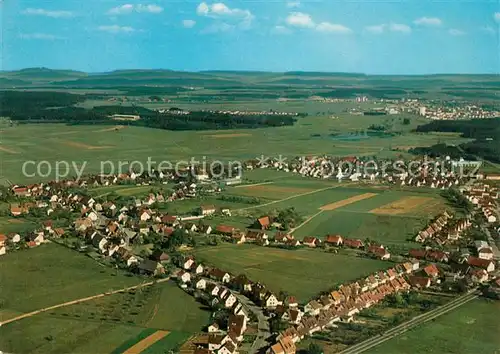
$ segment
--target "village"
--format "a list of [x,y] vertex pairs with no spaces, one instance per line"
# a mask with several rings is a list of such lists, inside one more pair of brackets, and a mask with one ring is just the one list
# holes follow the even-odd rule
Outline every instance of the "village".
[[[491,231],[487,233],[489,240],[475,240],[471,232],[483,229],[500,232],[497,222],[499,193],[497,188],[483,179],[473,179],[440,170],[434,172],[423,167],[415,178],[389,170],[384,173],[360,173],[353,179],[340,171],[334,178],[356,182],[362,180],[411,187],[445,188],[456,187],[474,208],[462,216],[446,211],[436,217],[415,236],[415,242],[423,244],[424,248],[410,250],[407,254],[395,254],[382,244],[359,239],[350,239],[338,234],[308,236],[298,239],[283,225],[283,220],[269,215],[260,215],[244,230],[222,223],[212,226],[204,222],[215,215],[230,221],[233,213],[229,208],[221,209],[214,205],[200,204],[191,214],[174,215],[162,211],[162,205],[186,198],[196,200],[199,196],[220,194],[225,186],[204,172],[201,177],[182,178],[170,172],[138,175],[133,172],[114,176],[89,176],[79,181],[72,180],[34,184],[26,186],[14,185],[10,190],[10,213],[11,217],[36,216],[40,219],[40,228],[25,234],[13,233],[0,236],[0,254],[32,248],[48,242],[55,242],[87,254],[99,262],[144,276],[174,280],[186,292],[218,313],[223,312],[224,316],[208,326],[206,339],[194,344],[195,352],[233,354],[243,345],[247,353],[266,350],[271,354],[295,353],[297,343],[315,333],[336,331],[337,324],[355,321],[355,315],[382,302],[390,296],[425,290],[439,292],[470,293],[481,289],[491,297],[500,297],[500,284],[496,269],[497,251]],[[291,250],[304,247],[334,254],[339,250],[351,249],[357,256],[387,261],[387,269],[348,283],[335,285],[308,302],[299,303],[293,295],[273,293],[263,284],[251,280],[244,274],[234,274],[233,269],[221,269],[198,261],[190,253],[201,237],[209,243],[253,244],[264,247],[275,247]],[[244,165],[246,169],[271,168],[308,177],[324,178],[327,158],[308,158],[285,165],[272,161],[262,166],[251,160]],[[86,191],[96,187],[120,185],[136,186],[173,186],[168,192],[151,192],[143,199],[110,199],[107,195],[91,197]],[[256,324],[259,334],[251,344],[245,342],[245,331]],[[149,250],[142,248],[143,244],[153,244]],[[241,176],[230,182],[241,183]]]

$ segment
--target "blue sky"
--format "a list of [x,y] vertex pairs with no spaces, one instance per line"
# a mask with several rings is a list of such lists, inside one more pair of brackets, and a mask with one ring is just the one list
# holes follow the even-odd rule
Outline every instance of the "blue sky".
[[200,70],[232,70],[361,72],[371,74],[480,73],[500,73],[500,4],[499,0],[450,1],[409,0],[405,1],[383,0],[218,0],[214,1],[172,0],[0,0],[2,15],[0,20],[3,31],[2,70],[13,70],[28,67],[44,67],[98,72],[130,68],[158,68],[193,71]]

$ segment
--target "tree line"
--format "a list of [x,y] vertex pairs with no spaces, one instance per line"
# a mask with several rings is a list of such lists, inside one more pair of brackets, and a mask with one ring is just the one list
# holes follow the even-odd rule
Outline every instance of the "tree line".
[[77,104],[83,102],[87,99],[86,95],[79,95],[56,92],[3,91],[2,91],[0,95],[0,116],[7,117],[14,121],[25,123],[64,122],[71,124],[112,124],[113,120],[110,116],[114,114],[123,114],[140,115],[142,119],[127,124],[170,130],[196,130],[233,129],[287,126],[293,125],[296,121],[296,117],[266,114],[246,116],[204,111],[196,111],[185,114],[170,110],[163,113],[142,107],[132,106],[98,106],[88,109],[74,106]]

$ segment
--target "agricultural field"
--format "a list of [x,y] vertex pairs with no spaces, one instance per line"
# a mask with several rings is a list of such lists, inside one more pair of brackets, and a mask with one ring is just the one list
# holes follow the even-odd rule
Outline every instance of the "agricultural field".
[[53,244],[46,244],[32,249],[8,253],[2,257],[0,279],[2,286],[0,297],[2,307],[0,314],[3,320],[9,318],[4,313],[19,313],[32,311],[53,305],[134,285],[141,284],[142,278],[127,276],[115,270],[102,266],[90,258],[59,245]]
[[390,263],[364,258],[339,254],[328,253],[317,250],[302,249],[294,250],[285,250],[248,245],[233,245],[226,244],[216,247],[197,249],[193,252],[197,258],[206,263],[229,271],[236,275],[242,273],[247,275],[250,279],[261,282],[274,292],[285,291],[296,296],[301,302],[305,302],[322,291],[326,291],[337,283],[353,280],[379,270],[389,268]]
[[386,353],[406,353],[410,354],[441,353],[499,353],[500,339],[498,335],[498,318],[500,314],[500,303],[483,300],[475,300],[433,321],[409,331],[366,352],[371,354]]
[[[171,283],[160,283],[152,286],[102,297],[92,300],[51,310],[4,325],[0,330],[0,347],[10,352],[33,352],[48,353],[71,352],[79,353],[94,352],[98,348],[100,352],[110,352],[132,338],[138,336],[144,329],[165,330],[170,333],[155,344],[156,350],[163,348],[160,343],[164,343],[165,347],[176,346],[192,334],[208,324],[210,313],[204,309],[190,296]],[[2,269],[0,281],[2,285],[0,296],[0,320],[7,320],[23,313],[81,298],[141,283],[144,279],[133,276],[129,277],[99,264],[94,260],[55,244],[41,245],[33,249],[9,253],[2,257]],[[73,335],[71,339],[66,338],[69,330]]]
[[294,236],[300,240],[305,236],[315,236],[321,238],[328,234],[340,234],[345,237],[375,240],[387,246],[408,246],[411,238],[425,226],[427,222],[446,207],[445,201],[436,190],[423,191],[390,189],[375,185],[353,185],[349,186],[333,181],[320,181],[304,178],[300,181],[281,179],[271,183],[252,186],[243,186],[228,189],[227,193],[249,197],[270,197],[272,201],[266,202],[236,210],[234,214],[241,214],[251,218],[264,215],[270,211],[294,207],[303,218],[304,222],[293,231]]
[[[438,142],[460,143],[465,140],[456,136],[439,136],[432,134],[419,134],[410,132],[412,125],[400,127],[403,134],[392,136],[369,136],[354,140],[340,140],[332,138],[329,134],[353,133],[374,124],[382,124],[388,119],[393,119],[395,124],[400,118],[387,118],[356,116],[345,113],[334,119],[324,115],[300,118],[294,126],[224,131],[171,131],[122,125],[115,126],[47,124],[24,124],[16,126],[2,125],[0,134],[2,141],[0,148],[0,158],[2,162],[0,177],[13,183],[27,183],[45,179],[55,179],[55,161],[67,161],[70,165],[69,175],[76,175],[72,162],[80,170],[83,166],[85,173],[101,172],[101,162],[111,161],[114,165],[115,173],[128,170],[127,164],[137,160],[146,166],[149,158],[153,161],[188,161],[193,158],[199,161],[207,160],[236,161],[251,159],[262,155],[287,156],[330,154],[339,156],[354,155],[400,155],[406,146],[429,146]],[[27,167],[25,176],[21,170],[25,160],[38,162],[43,160],[50,163],[53,171],[48,171],[47,165],[42,166],[41,177],[32,164]],[[66,166],[60,165],[60,173],[66,174]],[[104,163],[106,172],[110,172],[110,164]],[[37,136],[44,137],[42,142],[32,138]],[[118,164],[119,161],[124,162],[121,169]],[[37,177],[27,176],[36,173]],[[286,111],[286,103],[282,108]]]
[[42,354],[55,353],[110,353],[127,340],[140,334],[145,329],[132,325],[125,325],[117,323],[94,320],[94,321],[61,317],[57,317],[45,313],[3,326],[0,330],[0,346],[3,351],[11,353],[38,353]]

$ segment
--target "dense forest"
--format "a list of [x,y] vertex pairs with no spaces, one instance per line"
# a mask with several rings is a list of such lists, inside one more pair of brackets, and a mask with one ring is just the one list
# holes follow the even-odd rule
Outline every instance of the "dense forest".
[[73,106],[89,98],[85,95],[76,95],[67,93],[51,92],[37,92],[1,91],[0,116],[22,123],[35,122],[39,123],[50,122],[64,122],[70,124],[113,124],[113,120],[109,117],[114,114],[126,114],[141,115],[141,120],[128,123],[133,125],[172,130],[202,130],[270,127],[292,125],[296,122],[296,117],[266,114],[247,116],[224,114],[202,111],[197,111],[186,114],[181,114],[176,110],[169,111],[162,113],[142,107],[130,106],[98,106],[91,109],[86,109]]
[[427,124],[417,127],[416,132],[453,132],[460,133],[462,137],[476,140],[462,144],[457,147],[447,147],[442,144],[438,144],[428,148],[417,148],[412,150],[413,153],[424,153],[430,155],[447,155],[451,156],[459,150],[463,152],[461,156],[465,158],[463,155],[477,156],[490,161],[496,162],[500,162],[500,118],[493,119],[481,119],[467,120],[449,121],[437,120]]

